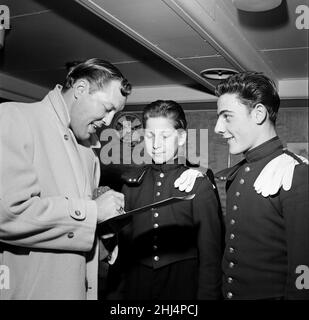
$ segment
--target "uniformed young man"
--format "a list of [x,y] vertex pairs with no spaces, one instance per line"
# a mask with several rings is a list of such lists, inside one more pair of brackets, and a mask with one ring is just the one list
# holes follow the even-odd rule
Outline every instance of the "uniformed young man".
[[232,76],[218,85],[215,92],[218,97],[217,108],[218,119],[214,130],[226,140],[231,154],[243,154],[244,158],[240,163],[219,173],[222,176],[226,176],[226,187],[227,197],[225,223],[226,227],[226,246],[222,263],[224,275],[223,284],[223,294],[228,299],[309,299],[308,281],[309,251],[308,177],[308,166],[306,160],[286,150],[277,135],[275,125],[280,101],[274,82],[262,74],[254,72],[244,72]]

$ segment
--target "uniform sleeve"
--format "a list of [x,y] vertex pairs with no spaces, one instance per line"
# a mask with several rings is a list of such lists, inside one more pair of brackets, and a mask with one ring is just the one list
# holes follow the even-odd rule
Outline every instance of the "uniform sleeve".
[[122,193],[124,194],[125,206],[125,211],[128,211],[132,209],[131,207],[130,200],[131,196],[130,198],[130,188],[125,182],[122,187],[121,192]]
[[212,185],[207,178],[202,178],[202,182],[198,187],[195,198],[193,200],[193,212],[195,221],[198,227],[198,242],[199,262],[198,299],[202,300],[215,299],[219,299],[221,296],[221,289],[222,275],[221,266],[223,247],[223,229],[220,205],[217,198]]
[[[287,240],[288,270],[288,275],[286,291],[286,299],[309,299],[309,215],[308,209],[309,205],[308,200],[309,195],[308,186],[308,165],[304,164],[300,164],[295,167],[291,190],[289,191],[282,191],[281,198],[282,208],[286,226]],[[296,269],[299,267],[304,270],[304,274]]]
[[29,125],[19,109],[12,104],[0,105],[0,241],[13,245],[36,248],[78,251],[89,251],[93,246],[97,217],[97,207],[95,201],[80,199],[68,199],[63,196],[41,198],[41,191],[33,162],[35,153],[32,133]]

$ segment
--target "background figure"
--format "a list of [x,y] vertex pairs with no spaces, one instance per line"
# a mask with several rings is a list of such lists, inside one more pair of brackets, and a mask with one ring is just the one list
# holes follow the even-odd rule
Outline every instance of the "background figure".
[[118,210],[124,206],[123,194],[110,190],[92,201],[92,192],[98,184],[100,164],[94,150],[100,146],[96,131],[104,125],[109,125],[115,113],[123,109],[127,96],[131,90],[131,86],[116,67],[100,59],[92,59],[73,65],[67,76],[63,87],[58,85],[40,102],[30,104],[11,102],[0,105],[0,261],[10,269],[10,289],[0,291],[0,299],[97,299],[98,248],[95,233],[97,224],[118,214]]
[[[133,300],[192,299],[218,299],[220,295],[221,279],[222,235],[220,206],[213,185],[207,177],[197,179],[190,194],[195,194],[195,199],[161,207],[133,217],[133,222],[123,230],[119,247],[120,257],[118,264],[123,274],[123,281],[120,286],[121,294],[113,297]],[[186,166],[180,163],[177,158],[178,148],[186,142],[186,121],[184,113],[180,105],[173,101],[166,101],[158,100],[145,107],[143,114],[143,122],[145,129],[145,144],[147,153],[152,157],[153,164],[148,166],[141,183],[134,185],[125,185],[122,191],[125,195],[125,209],[129,210],[173,196],[182,196],[181,192],[174,187],[174,181],[180,174],[186,170]]]
[[225,221],[226,229],[226,246],[223,259],[223,269],[224,275],[223,292],[226,299],[309,299],[309,291],[304,289],[304,280],[297,270],[299,265],[309,266],[309,226],[308,203],[308,165],[303,163],[303,159],[284,149],[282,144],[276,133],[275,125],[280,101],[275,85],[271,80],[262,74],[253,72],[244,72],[232,76],[218,85],[216,93],[219,98],[217,111],[218,117],[215,131],[226,139],[231,154],[243,153],[244,159],[238,164],[219,173],[218,176],[226,177],[227,200]]

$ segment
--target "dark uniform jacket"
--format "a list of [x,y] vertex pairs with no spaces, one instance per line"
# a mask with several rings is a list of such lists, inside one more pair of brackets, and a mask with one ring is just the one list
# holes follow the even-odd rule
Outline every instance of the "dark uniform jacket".
[[[126,242],[126,249],[130,256],[129,260],[157,269],[173,263],[187,259],[197,258],[199,262],[199,279],[198,298],[203,299],[219,298],[222,277],[221,265],[222,255],[222,229],[220,204],[217,199],[213,185],[207,177],[197,179],[194,187],[190,194],[195,194],[195,199],[188,201],[183,201],[173,204],[157,208],[135,216],[132,223],[124,231]],[[174,187],[174,182],[187,168],[180,164],[165,164],[161,165],[150,165],[145,169],[142,184],[125,185],[123,189],[125,196],[125,210],[129,210],[174,196],[181,196],[188,195]]]
[[299,289],[296,285],[296,280],[300,275],[296,272],[296,268],[301,265],[309,266],[309,223],[308,200],[308,165],[303,163],[296,165],[291,188],[288,192],[281,189],[276,195],[265,197],[255,191],[253,185],[258,176],[267,163],[284,152],[283,146],[278,137],[276,137],[245,153],[245,159],[235,166],[219,173],[222,179],[226,174],[227,199],[225,220],[226,230],[226,246],[222,263],[224,272],[223,287],[223,295],[229,299],[259,299],[278,298],[282,297],[286,299],[309,299],[309,289]]

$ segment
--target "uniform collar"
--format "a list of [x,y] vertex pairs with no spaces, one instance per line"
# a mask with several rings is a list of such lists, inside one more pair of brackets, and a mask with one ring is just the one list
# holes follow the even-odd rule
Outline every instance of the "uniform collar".
[[166,172],[171,171],[177,169],[182,166],[183,166],[183,159],[181,158],[176,158],[171,161],[169,161],[166,163],[160,164],[156,164],[154,163],[150,164],[150,167],[155,170],[158,171],[162,172]]
[[[64,127],[69,128],[70,126],[70,116],[68,110],[67,104],[66,103],[61,92],[62,90],[62,86],[58,84],[57,84],[53,90],[48,93],[48,98],[50,101],[58,117],[58,118]],[[100,148],[101,146],[98,136],[96,134],[92,134],[89,140],[81,142],[81,144],[87,147],[94,148]]]
[[281,149],[282,151],[283,147],[282,143],[280,140],[278,136],[275,137],[254,148],[244,153],[245,158],[248,163],[257,161],[269,156],[275,152]]
[[248,163],[254,162],[262,159],[270,155],[279,150],[283,149],[283,146],[279,138],[277,136],[254,148],[244,153],[244,158],[242,160],[232,167],[227,168],[220,171],[215,174],[215,177],[221,180],[233,180],[237,174],[239,169],[247,162]]

